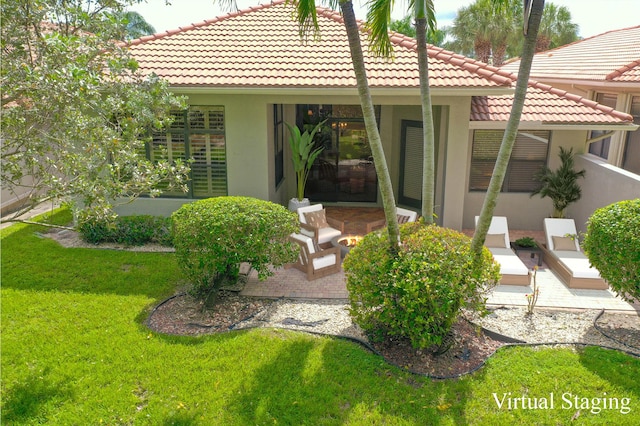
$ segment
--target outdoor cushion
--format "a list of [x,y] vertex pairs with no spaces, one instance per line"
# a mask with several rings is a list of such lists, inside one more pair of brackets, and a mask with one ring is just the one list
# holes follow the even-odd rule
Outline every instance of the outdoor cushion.
[[313,259],[313,263],[314,269],[319,269],[325,267],[331,266],[336,264],[336,258],[335,254],[331,254],[322,257]]
[[552,254],[558,258],[565,266],[565,267],[571,271],[573,277],[578,278],[585,278],[600,279],[601,277],[599,271],[591,266],[587,257],[582,253],[575,250],[562,250],[560,251],[553,251]]
[[331,227],[323,227],[325,228],[320,228],[318,231],[318,242],[322,242],[322,243],[326,242],[331,241],[334,237],[342,235],[341,231]]
[[500,265],[500,273],[503,275],[522,275],[524,276],[528,275],[529,271],[525,264],[521,260],[510,248],[489,248],[494,258]]
[[574,239],[570,237],[558,236],[552,236],[553,243],[554,247],[554,252],[559,250],[564,251],[577,251],[576,245]]
[[329,226],[326,219],[326,213],[325,209],[317,211],[304,213],[307,224],[317,228],[324,228]]
[[506,248],[505,241],[505,233],[501,233],[497,234],[487,234],[484,245],[487,247],[504,248]]

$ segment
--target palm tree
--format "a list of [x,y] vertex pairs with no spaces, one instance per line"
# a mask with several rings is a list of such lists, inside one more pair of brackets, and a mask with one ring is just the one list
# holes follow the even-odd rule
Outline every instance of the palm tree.
[[[395,20],[390,23],[390,30],[416,39],[416,30],[412,23],[413,18],[410,14],[399,20]],[[436,46],[443,46],[446,35],[444,30],[435,28],[427,33],[427,43]]]
[[501,188],[503,183],[511,153],[514,146],[520,119],[525,101],[531,67],[535,50],[536,42],[544,7],[544,0],[527,0],[524,15],[524,28],[525,38],[510,117],[507,123],[494,169],[483,204],[472,242],[472,250],[478,260],[481,255],[484,241],[486,237]]
[[[422,113],[423,129],[423,161],[422,200],[421,213],[426,223],[433,223],[435,183],[434,134],[433,115],[429,83],[428,66],[427,27],[432,34],[436,29],[435,20],[435,12],[432,0],[411,0],[410,4],[413,8],[413,15],[415,20]],[[375,52],[380,55],[390,56],[392,51],[389,36],[390,13],[393,4],[393,0],[382,0],[369,2],[370,8],[367,14],[367,19],[371,35],[372,44]]]
[[561,161],[560,167],[554,171],[547,167],[543,168],[533,177],[542,184],[539,188],[531,193],[531,196],[539,195],[543,198],[548,197],[552,199],[554,209],[553,218],[565,218],[564,213],[569,204],[578,201],[581,197],[581,188],[577,182],[580,177],[584,177],[585,170],[576,171],[574,168],[574,157],[573,148],[567,150],[560,146],[559,156]]
[[571,21],[571,12],[564,6],[557,6],[550,2],[545,8],[540,26],[537,44],[536,48],[536,52],[546,51],[578,40],[578,32],[579,26]]
[[[396,212],[396,207],[391,180],[383,149],[381,138],[377,126],[374,106],[372,101],[367,79],[363,53],[358,25],[351,0],[338,0],[347,34],[362,111],[366,129],[379,182],[379,187],[388,230],[390,249],[397,252],[400,241],[399,227]],[[310,31],[316,36],[319,28],[318,24],[315,0],[293,0],[297,13],[297,19],[302,37],[308,36]],[[335,0],[329,1],[335,5]]]

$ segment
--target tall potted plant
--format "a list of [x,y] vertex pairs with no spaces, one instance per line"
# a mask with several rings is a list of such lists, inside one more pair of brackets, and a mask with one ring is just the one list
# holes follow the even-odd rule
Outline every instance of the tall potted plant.
[[314,138],[316,134],[324,124],[326,120],[317,124],[310,132],[306,130],[302,133],[298,127],[285,123],[290,133],[289,143],[292,153],[292,160],[297,179],[297,186],[296,197],[291,199],[289,203],[289,210],[296,211],[299,207],[311,204],[308,199],[304,197],[305,187],[310,170],[315,160],[324,148],[322,147],[314,148]]
[[535,179],[542,185],[539,188],[531,193],[531,196],[540,195],[542,198],[547,197],[551,198],[554,210],[552,218],[565,218],[565,210],[569,204],[578,201],[581,197],[581,189],[577,181],[585,175],[585,170],[576,171],[574,167],[574,157],[573,148],[567,150],[560,146],[559,158],[560,156],[561,164],[557,170],[553,171],[546,166],[535,175]]

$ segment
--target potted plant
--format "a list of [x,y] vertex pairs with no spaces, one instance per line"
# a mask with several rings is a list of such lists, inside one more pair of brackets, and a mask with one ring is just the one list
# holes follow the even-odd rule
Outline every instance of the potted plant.
[[515,240],[514,244],[518,247],[525,248],[532,248],[537,246],[537,244],[534,238],[527,236],[523,237]]
[[310,132],[306,130],[302,133],[298,127],[285,123],[290,133],[289,143],[292,153],[292,160],[297,179],[297,186],[296,197],[291,199],[289,203],[289,210],[295,211],[300,207],[305,206],[310,204],[308,199],[304,197],[306,182],[311,168],[315,160],[324,148],[322,147],[314,148],[315,143],[314,138],[316,134],[325,122],[326,120],[317,124]]
[[557,170],[553,171],[546,166],[537,173],[534,177],[541,185],[538,189],[532,192],[530,196],[539,195],[543,198],[548,197],[552,199],[554,211],[552,217],[557,218],[565,218],[565,210],[569,204],[578,201],[581,197],[581,189],[577,181],[581,177],[585,176],[585,170],[576,171],[574,168],[574,157],[573,148],[567,150],[560,146],[560,151],[559,156],[561,161],[561,165]]

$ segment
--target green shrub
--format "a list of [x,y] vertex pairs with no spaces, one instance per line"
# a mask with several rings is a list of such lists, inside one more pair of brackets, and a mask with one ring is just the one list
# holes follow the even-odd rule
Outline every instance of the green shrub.
[[587,233],[583,243],[583,247],[592,265],[599,270],[602,277],[607,280],[610,287],[622,297],[628,300],[640,300],[640,199],[618,202],[596,210],[589,219],[587,226]]
[[493,260],[490,252],[485,247],[478,265],[474,266],[473,256],[470,250],[471,239],[456,231],[435,226],[410,223],[401,226],[401,247],[397,255],[392,255],[389,250],[388,237],[385,232],[368,234],[348,255],[343,264],[346,273],[350,302],[350,311],[354,321],[374,339],[395,336],[407,338],[415,348],[424,348],[434,345],[440,345],[456,320],[462,308],[483,311],[485,306],[486,294],[500,280],[499,267]]
[[170,246],[172,245],[171,230],[171,218],[146,215],[138,215],[136,216],[122,216],[110,220],[104,219],[86,218],[79,224],[78,229],[82,239],[93,244],[108,242],[123,244],[129,246],[134,246],[143,245],[149,243],[155,243]]
[[293,244],[288,241],[288,236],[299,229],[298,221],[296,215],[278,204],[247,197],[219,197],[197,201],[183,206],[172,215],[173,223],[173,238],[178,261],[186,276],[193,284],[192,294],[198,297],[215,297],[220,286],[237,280],[240,264],[247,261],[257,272],[261,280],[272,274],[268,265],[278,266],[295,261],[298,252]]

